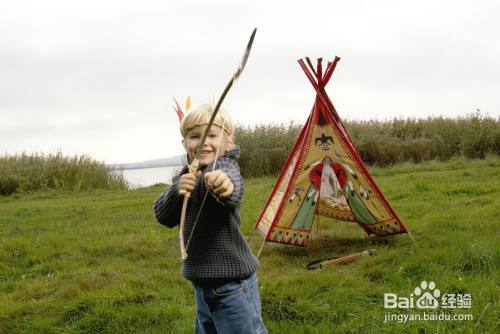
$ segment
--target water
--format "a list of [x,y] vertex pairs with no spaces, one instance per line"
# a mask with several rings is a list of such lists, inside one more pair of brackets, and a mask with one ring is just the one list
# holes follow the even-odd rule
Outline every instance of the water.
[[159,183],[163,183],[170,184],[174,175],[180,170],[181,166],[169,166],[167,167],[144,168],[134,169],[127,169],[123,170],[123,175],[125,179],[131,186],[131,188],[137,188],[150,186]]

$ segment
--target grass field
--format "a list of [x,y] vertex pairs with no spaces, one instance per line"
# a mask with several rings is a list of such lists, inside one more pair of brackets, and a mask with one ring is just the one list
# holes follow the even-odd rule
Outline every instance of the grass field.
[[[489,157],[484,160],[453,159],[447,162],[430,161],[420,164],[402,164],[387,168],[370,168],[371,173],[417,241],[418,249],[406,235],[379,239],[367,238],[357,225],[321,219],[319,231],[315,230],[313,247],[309,251],[271,244],[266,245],[260,257],[261,264],[258,273],[261,290],[264,320],[270,333],[499,333],[499,289],[500,157]],[[0,197],[0,333],[191,333],[195,309],[191,286],[180,274],[177,228],[170,230],[156,223],[152,211],[153,202],[163,187],[159,186],[135,190],[104,190],[88,192],[68,192],[51,190]],[[442,293],[469,293],[472,297],[472,308],[442,311],[451,315],[472,314],[473,320],[384,322],[383,294],[391,292],[408,297],[423,280],[433,281]],[[249,234],[274,182],[274,178],[246,179],[246,191],[242,213],[244,234]],[[365,258],[346,266],[309,271],[304,266],[313,260],[361,251],[375,247],[379,256]],[[255,234],[251,242],[252,250],[258,251],[262,238]],[[400,311],[399,313],[422,314],[420,310]]]

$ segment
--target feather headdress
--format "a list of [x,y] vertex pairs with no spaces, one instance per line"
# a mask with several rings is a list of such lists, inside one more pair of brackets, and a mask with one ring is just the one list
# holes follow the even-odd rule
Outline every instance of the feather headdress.
[[[173,106],[174,111],[176,112],[179,119],[179,122],[181,122],[184,116],[184,113],[180,107],[180,106],[175,97],[173,97],[174,103],[175,101],[175,106]],[[185,113],[189,112],[190,106],[190,98],[188,95],[185,106]]]

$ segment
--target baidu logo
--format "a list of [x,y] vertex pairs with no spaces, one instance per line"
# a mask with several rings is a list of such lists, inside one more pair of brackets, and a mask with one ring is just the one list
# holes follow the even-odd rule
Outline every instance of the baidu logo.
[[[467,293],[442,293],[442,291],[436,288],[435,282],[422,281],[408,296],[399,296],[394,293],[384,293],[384,307],[386,310],[384,317],[384,323],[395,321],[401,323],[405,323],[409,321],[454,321],[473,320],[473,315],[460,313],[451,314],[443,310],[448,309],[470,309],[472,305],[472,296]],[[399,310],[395,310],[395,312],[387,311],[387,309],[406,309],[411,311],[407,313],[402,312]]]
[[394,293],[384,293],[384,308],[400,308],[407,309],[411,308],[426,309],[436,309],[439,305],[439,298],[441,295],[441,291],[436,288],[436,284],[432,281],[428,283],[427,281],[422,281],[419,286],[414,289],[413,293],[410,293],[409,297],[401,297]]
[[432,280],[428,285],[426,281],[421,281],[420,287],[416,287],[414,291],[415,296],[419,297],[416,302],[417,308],[424,309],[434,309],[438,307],[439,303],[439,298],[441,294],[439,289],[437,289],[434,282]]

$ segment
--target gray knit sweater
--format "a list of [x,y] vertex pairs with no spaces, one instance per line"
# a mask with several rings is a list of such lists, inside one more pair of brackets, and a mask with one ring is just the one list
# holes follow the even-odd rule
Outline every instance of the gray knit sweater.
[[[238,166],[235,160],[239,155],[239,147],[236,147],[217,159],[215,168],[223,171],[231,180],[234,186],[234,193],[228,199],[221,199],[210,190],[193,233],[187,249],[188,257],[182,264],[182,274],[191,281],[202,286],[216,286],[231,281],[247,277],[256,271],[259,262],[249,249],[240,231],[240,206],[243,195],[243,183]],[[155,202],[154,209],[158,222],[171,228],[179,224],[183,197],[178,194],[178,183],[181,175],[187,172],[186,165],[177,176],[173,178],[173,184],[162,193]],[[206,191],[203,175],[213,169],[213,163],[202,169],[202,176],[198,179],[194,190],[191,195],[187,209],[184,236],[186,246]]]

